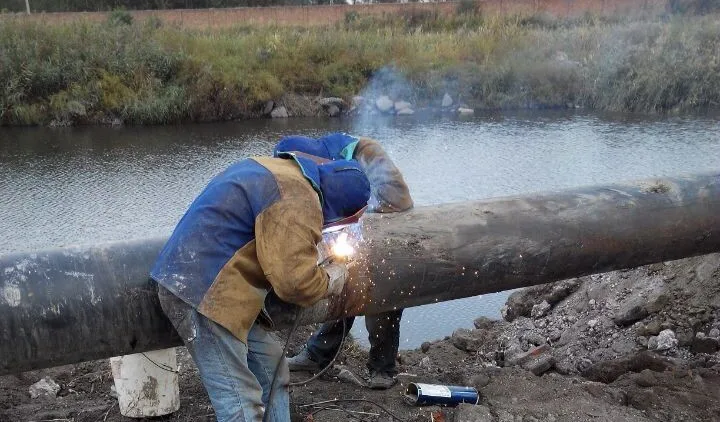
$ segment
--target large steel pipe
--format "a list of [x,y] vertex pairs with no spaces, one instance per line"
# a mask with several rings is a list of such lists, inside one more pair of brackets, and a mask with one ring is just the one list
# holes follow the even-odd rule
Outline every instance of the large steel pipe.
[[[710,174],[577,189],[566,191],[421,208],[397,215],[367,215],[363,229],[365,241],[342,296],[301,311],[301,321],[312,322],[437,302],[549,282],[562,279],[720,251],[720,174]],[[114,356],[181,344],[159,307],[154,285],[146,275],[164,239],[156,239],[88,247],[78,247],[2,256],[0,260],[0,374]],[[280,325],[288,325],[294,315],[291,307],[276,300],[268,304],[273,319]]]

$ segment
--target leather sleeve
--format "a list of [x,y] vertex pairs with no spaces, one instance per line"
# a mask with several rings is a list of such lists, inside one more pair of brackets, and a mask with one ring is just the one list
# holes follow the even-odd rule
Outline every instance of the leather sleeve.
[[321,240],[321,232],[323,220],[322,213],[319,203],[309,203],[307,198],[290,197],[281,199],[266,209],[256,218],[255,229],[257,256],[265,276],[279,297],[284,301],[303,306],[310,306],[325,296],[328,288],[328,274],[317,264],[318,256],[317,245]]
[[413,207],[413,201],[410,195],[409,189],[400,171],[378,142],[369,138],[360,137],[354,153],[354,158],[359,161],[369,179],[372,191],[371,198],[374,212],[386,213],[404,211]]

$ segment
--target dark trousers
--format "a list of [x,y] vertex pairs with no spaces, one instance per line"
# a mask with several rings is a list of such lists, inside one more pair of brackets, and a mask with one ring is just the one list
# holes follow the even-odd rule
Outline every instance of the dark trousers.
[[[375,315],[365,316],[366,327],[369,334],[370,351],[367,366],[370,372],[382,372],[392,375],[396,375],[395,359],[397,355],[399,346],[400,322],[403,309]],[[324,323],[311,337],[307,343],[307,350],[313,360],[323,366],[327,365],[335,355],[340,345],[343,336],[348,334],[354,322],[354,317],[345,318],[346,325],[344,334],[342,320]]]

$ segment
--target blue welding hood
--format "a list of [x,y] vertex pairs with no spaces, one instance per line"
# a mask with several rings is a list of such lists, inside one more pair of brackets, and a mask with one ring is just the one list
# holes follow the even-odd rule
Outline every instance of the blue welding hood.
[[311,184],[320,197],[325,227],[341,224],[345,219],[353,217],[366,206],[370,196],[370,184],[368,178],[357,162],[353,160],[339,160],[323,162],[308,156],[291,152],[279,152],[278,158],[292,159],[298,164],[304,176]]

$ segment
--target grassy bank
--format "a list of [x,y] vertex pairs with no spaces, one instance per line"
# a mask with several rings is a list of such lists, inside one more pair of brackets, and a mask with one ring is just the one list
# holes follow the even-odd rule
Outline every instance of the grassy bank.
[[0,123],[13,125],[62,123],[104,123],[118,118],[127,124],[222,120],[258,116],[267,100],[279,100],[287,93],[348,97],[360,92],[374,72],[389,65],[410,81],[410,99],[421,103],[434,100],[447,91],[475,108],[504,108],[577,105],[605,110],[660,112],[714,106],[720,103],[720,23],[716,16],[680,17],[652,20],[601,19],[590,16],[570,21],[540,16],[484,18],[467,9],[451,19],[422,14],[377,19],[348,15],[345,24],[324,28],[257,28],[241,26],[230,29],[201,31],[173,28],[156,20],[129,23],[117,18],[113,24],[76,23],[64,25],[42,26],[16,21],[0,22]]

